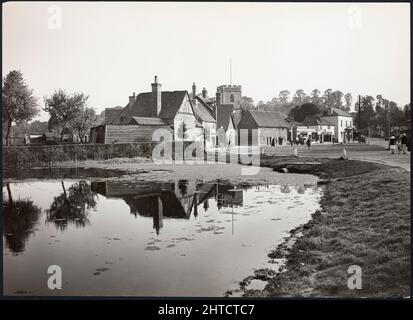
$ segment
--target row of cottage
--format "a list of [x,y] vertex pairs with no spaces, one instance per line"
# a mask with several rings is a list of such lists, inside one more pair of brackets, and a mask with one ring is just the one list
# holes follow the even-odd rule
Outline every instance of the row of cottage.
[[[91,142],[98,143],[130,143],[148,141],[152,141],[155,129],[165,129],[169,131],[175,140],[198,141],[204,141],[207,147],[219,147],[251,144],[263,146],[283,145],[310,137],[313,141],[326,142],[345,142],[352,139],[353,125],[353,117],[340,109],[331,109],[327,115],[307,117],[302,123],[294,124],[286,120],[285,116],[278,112],[270,112],[254,110],[241,111],[241,86],[235,85],[223,85],[218,87],[215,97],[209,97],[205,88],[198,94],[194,82],[191,94],[187,90],[177,91],[162,91],[162,87],[156,76],[151,91],[130,96],[128,104],[124,107],[105,108],[105,123],[91,129]],[[253,137],[252,132],[259,134]]]

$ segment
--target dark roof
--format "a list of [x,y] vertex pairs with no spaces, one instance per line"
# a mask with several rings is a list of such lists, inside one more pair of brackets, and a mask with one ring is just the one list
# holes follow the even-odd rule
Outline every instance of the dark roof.
[[167,125],[163,120],[159,118],[145,117],[132,117],[132,119],[129,124],[148,125]]
[[279,112],[269,112],[252,110],[248,110],[248,111],[251,115],[258,126],[258,127],[262,127],[281,128],[279,127],[285,128],[289,128],[290,126],[289,122],[285,119],[285,115]]
[[203,121],[208,122],[215,122],[215,119],[213,115],[212,116],[212,111],[206,106],[201,103],[198,103],[193,106],[193,108],[194,112],[197,118],[198,118]]
[[233,104],[224,104],[217,106],[217,130],[221,128],[221,127],[226,131],[228,127],[229,123],[229,120],[232,114],[233,108]]
[[[152,92],[146,92],[138,95],[133,103],[128,103],[122,111],[111,123],[114,124],[128,124],[132,119],[132,117],[152,117],[151,98]],[[162,107],[160,115],[160,118],[165,119],[173,119],[178,111],[187,92],[188,91],[163,91],[161,94],[161,101]]]
[[[331,108],[332,115],[338,116],[342,116],[353,117],[350,114],[343,110],[336,108]],[[329,114],[327,115],[325,116],[327,116],[331,115]]]
[[307,116],[304,121],[301,122],[300,125],[307,126],[316,126],[321,125],[334,126],[334,124],[323,118],[322,117],[313,115],[314,116]]
[[123,108],[119,106],[112,108],[105,108],[105,123],[110,123],[122,112]]

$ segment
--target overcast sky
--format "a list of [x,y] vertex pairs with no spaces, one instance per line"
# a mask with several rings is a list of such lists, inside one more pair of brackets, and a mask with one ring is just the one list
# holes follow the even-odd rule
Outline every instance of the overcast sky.
[[[149,91],[154,75],[158,76],[164,90],[191,90],[192,83],[196,82],[199,93],[205,86],[210,95],[215,95],[216,87],[230,82],[229,61],[232,56],[233,84],[242,85],[243,95],[252,97],[255,102],[269,100],[284,89],[294,92],[302,88],[309,94],[313,88],[340,90],[345,93],[375,95],[380,94],[404,107],[410,100],[410,4],[350,4],[328,3],[307,4],[279,3],[86,3],[7,3],[3,4],[3,76],[13,69],[22,71],[27,82],[43,107],[43,96],[51,94],[55,89],[62,88],[69,92],[84,92],[90,96],[88,104],[99,112],[108,107],[127,104],[129,94]],[[53,13],[48,13],[49,6],[58,4],[61,9],[61,29],[49,29],[56,25]],[[39,119],[48,120],[44,112]]]

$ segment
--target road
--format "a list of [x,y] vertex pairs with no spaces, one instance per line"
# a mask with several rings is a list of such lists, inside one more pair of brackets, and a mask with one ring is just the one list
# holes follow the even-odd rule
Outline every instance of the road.
[[[402,168],[410,172],[410,151],[405,154],[393,154],[388,150],[386,150],[388,142],[381,139],[372,139],[370,144],[361,144],[357,143],[345,144],[313,144],[309,151],[306,145],[298,146],[298,156],[314,157],[337,158],[341,157],[343,154],[343,149],[345,149],[348,159],[376,162]],[[268,155],[285,156],[293,155],[293,147],[289,146],[277,146],[275,147],[266,147],[261,149],[261,151]],[[247,153],[247,147],[236,147],[231,148],[230,152],[234,152]],[[257,147],[252,149],[257,152]]]

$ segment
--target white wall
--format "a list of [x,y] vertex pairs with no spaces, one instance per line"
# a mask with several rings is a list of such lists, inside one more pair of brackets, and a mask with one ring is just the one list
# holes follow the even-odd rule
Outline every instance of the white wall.
[[332,122],[335,126],[335,138],[338,139],[338,142],[343,142],[344,132],[344,130],[346,127],[354,125],[352,117],[342,116],[324,116],[324,117],[327,121]]

